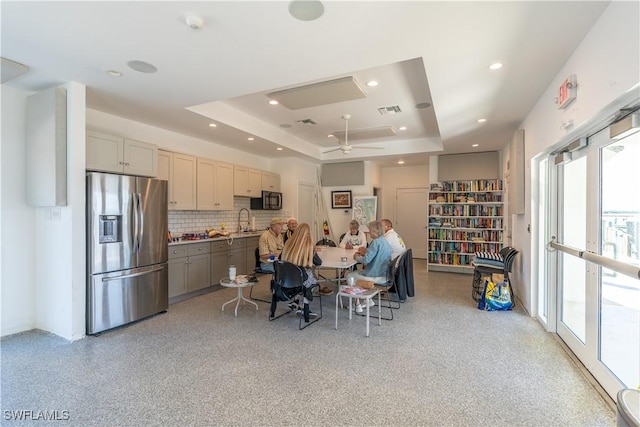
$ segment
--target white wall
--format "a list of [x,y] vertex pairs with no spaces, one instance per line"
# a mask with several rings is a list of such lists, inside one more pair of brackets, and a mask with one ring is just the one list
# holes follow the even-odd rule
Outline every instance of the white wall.
[[332,209],[331,204],[331,191],[341,191],[350,190],[352,193],[352,205],[354,197],[373,196],[373,180],[379,176],[378,169],[372,166],[371,161],[364,161],[364,185],[327,186],[322,187],[322,196],[324,197],[325,209],[325,213],[320,215],[319,220],[321,223],[325,219],[329,221],[331,235],[328,237],[338,243],[339,236],[348,230],[348,225],[352,218],[353,209]]
[[[584,125],[608,105],[639,83],[640,69],[640,32],[639,28],[640,2],[612,2],[586,36],[519,128],[525,129],[525,189],[527,204],[524,215],[513,216],[513,245],[521,252],[513,277],[513,281],[523,285],[518,295],[525,308],[534,316],[536,312],[536,287],[532,283],[535,269],[531,262],[534,246],[527,227],[531,222],[532,199],[531,188],[531,164],[534,157],[562,143],[565,136],[571,129],[563,130],[562,123],[572,119],[575,127]],[[576,74],[578,83],[577,100],[565,110],[558,110],[554,102],[560,84],[571,74]]]
[[276,159],[272,160],[272,171],[279,174],[281,178],[281,191],[283,194],[283,211],[290,211],[294,217],[298,215],[298,183],[303,182],[318,185],[318,165],[311,162],[295,158],[287,158],[283,159]]
[[[2,84],[2,102],[1,169],[0,206],[1,216],[0,254],[1,336],[35,328],[35,271],[34,267],[36,240],[35,220],[36,210],[26,203],[26,97],[32,93],[21,91]],[[47,238],[46,235],[39,238]]]
[[26,204],[26,173],[29,155],[26,151],[26,97],[31,94],[8,87],[2,86],[2,183],[2,245],[3,249],[1,262],[2,278],[2,336],[35,328],[51,332],[70,340],[78,339],[84,336],[85,330],[85,198],[84,171],[85,155],[85,86],[75,83],[70,83],[64,86],[67,90],[67,171],[68,205],[60,208],[60,221],[53,220],[49,214],[52,208],[35,208]]

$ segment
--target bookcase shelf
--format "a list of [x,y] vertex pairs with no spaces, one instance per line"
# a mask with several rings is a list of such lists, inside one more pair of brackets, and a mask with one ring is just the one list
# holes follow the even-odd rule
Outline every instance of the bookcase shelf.
[[487,180],[450,181],[433,184],[429,192],[428,221],[428,241],[427,246],[429,270],[468,273],[472,273],[471,263],[474,253],[480,251],[499,252],[503,246],[504,220],[503,184],[500,179]]

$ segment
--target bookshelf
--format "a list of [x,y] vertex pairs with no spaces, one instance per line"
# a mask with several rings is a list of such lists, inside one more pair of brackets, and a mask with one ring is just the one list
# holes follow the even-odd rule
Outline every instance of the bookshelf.
[[428,270],[433,271],[443,271],[463,273],[473,273],[471,262],[476,251],[499,252],[503,246],[504,221],[503,182],[498,179],[483,180],[448,181],[430,185],[428,204]]

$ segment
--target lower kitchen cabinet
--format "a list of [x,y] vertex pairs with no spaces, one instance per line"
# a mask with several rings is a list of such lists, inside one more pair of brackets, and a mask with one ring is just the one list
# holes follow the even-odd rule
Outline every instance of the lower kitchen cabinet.
[[230,265],[236,265],[236,274],[247,274],[246,269],[245,239],[235,239],[231,242],[226,240],[217,241],[211,243],[211,279],[213,284],[217,284],[222,279],[228,276],[228,269]]
[[169,299],[178,296],[219,284],[220,280],[228,276],[229,265],[235,265],[237,274],[251,274],[254,270],[254,251],[258,244],[258,237],[249,237],[251,238],[224,239],[207,242],[202,242],[174,245],[169,246],[168,274],[169,278]]
[[168,275],[169,277],[169,298],[205,288],[211,285],[211,281],[210,250],[209,243],[194,244],[175,246],[169,247]]

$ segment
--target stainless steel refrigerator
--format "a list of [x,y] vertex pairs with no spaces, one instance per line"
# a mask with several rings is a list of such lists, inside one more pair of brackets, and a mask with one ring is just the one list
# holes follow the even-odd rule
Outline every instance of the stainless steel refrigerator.
[[87,301],[87,334],[94,334],[144,318],[168,309],[168,250],[167,181],[139,177],[89,172],[87,176],[87,264],[88,278]]

